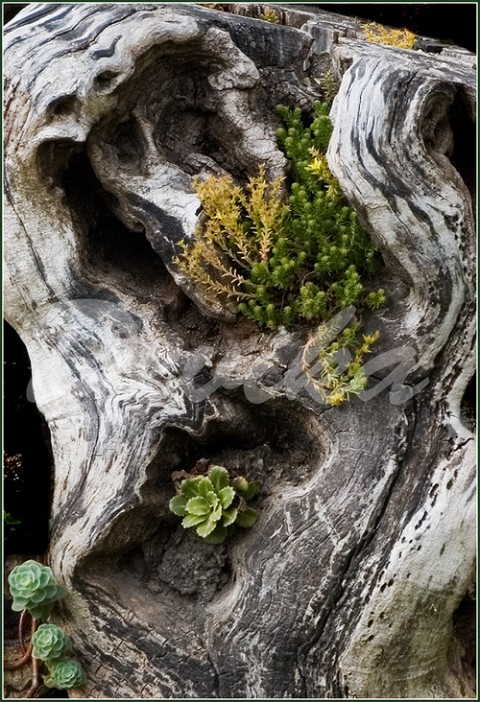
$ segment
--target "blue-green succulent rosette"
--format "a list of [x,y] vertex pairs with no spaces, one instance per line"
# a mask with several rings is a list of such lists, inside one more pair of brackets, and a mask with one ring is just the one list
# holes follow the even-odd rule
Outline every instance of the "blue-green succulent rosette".
[[44,682],[47,687],[61,690],[75,688],[81,686],[84,681],[84,674],[81,665],[78,660],[71,658],[63,658],[63,659],[47,662],[49,670],[49,675],[44,678]]
[[183,517],[182,524],[183,528],[195,528],[197,535],[203,538],[207,543],[216,544],[223,543],[228,533],[229,527],[235,524],[246,528],[252,526],[258,520],[256,511],[246,506],[246,501],[255,495],[259,486],[255,483],[248,483],[245,478],[239,478],[234,480],[231,485],[228,471],[220,466],[212,466],[209,470],[207,476],[198,476],[181,481],[179,492],[170,502],[170,510],[177,515]]
[[63,598],[66,593],[65,589],[57,584],[50,568],[32,560],[28,560],[12,570],[8,578],[9,587],[13,599],[12,610],[19,612],[27,610],[34,619],[44,620],[48,618],[55,602]]
[[33,647],[32,654],[33,657],[46,662],[62,658],[70,651],[71,647],[70,641],[63,629],[53,624],[41,624],[33,635],[32,640]]

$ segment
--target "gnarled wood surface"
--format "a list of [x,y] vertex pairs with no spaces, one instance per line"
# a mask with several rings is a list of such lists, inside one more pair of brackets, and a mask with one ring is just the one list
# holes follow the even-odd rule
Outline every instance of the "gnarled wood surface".
[[[36,400],[50,427],[55,464],[50,562],[71,593],[58,617],[69,629],[88,680],[73,696],[124,698],[193,697],[471,697],[473,682],[461,636],[452,631],[452,618],[472,584],[475,547],[475,450],[462,399],[474,372],[474,225],[472,208],[475,75],[472,55],[457,49],[434,55],[366,44],[346,19],[282,9],[283,26],[189,5],[34,3],[6,26],[5,206],[7,319],[23,339],[31,356]],[[264,161],[271,178],[285,171],[285,161],[275,142],[275,104],[301,105],[307,112],[321,92],[321,73],[333,65],[342,83],[331,112],[335,127],[328,153],[330,166],[381,248],[389,307],[366,320],[368,328],[382,328],[381,344],[368,369],[373,377],[365,396],[335,410],[295,384],[305,332],[265,334],[218,306],[214,310],[172,264],[177,242],[194,237],[199,205],[190,182],[193,175],[228,172],[241,181]],[[203,457],[262,480],[259,523],[224,546],[208,546],[183,531],[169,512],[173,471],[190,469]]]

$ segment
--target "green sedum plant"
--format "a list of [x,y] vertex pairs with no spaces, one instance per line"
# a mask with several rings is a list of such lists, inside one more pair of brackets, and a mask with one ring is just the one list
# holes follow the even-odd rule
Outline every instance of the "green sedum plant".
[[183,480],[180,484],[177,495],[171,499],[169,505],[172,512],[178,516],[183,517],[182,524],[183,528],[195,528],[197,535],[203,538],[207,543],[218,544],[223,543],[234,524],[246,528],[253,526],[257,519],[256,511],[247,506],[247,502],[258,492],[258,484],[250,483],[243,477],[235,478],[230,484],[230,478],[227,470],[220,466],[212,466],[209,470],[207,476],[197,476]]
[[76,659],[70,658],[65,658],[48,662],[49,674],[44,680],[45,686],[56,689],[69,689],[78,687],[84,682],[84,676],[82,668],[80,664]]
[[281,106],[276,109],[286,126],[277,132],[280,145],[290,162],[292,182],[289,187],[289,197],[285,198],[286,183],[280,178],[268,184],[264,164],[260,167],[258,175],[250,178],[245,189],[235,185],[231,177],[212,177],[202,182],[194,178],[194,187],[203,205],[204,223],[200,226],[193,246],[186,245],[176,260],[177,266],[209,295],[236,304],[238,311],[261,326],[272,329],[282,326],[289,328],[300,321],[319,322],[327,320],[340,310],[353,305],[359,308],[379,306],[384,298],[384,291],[379,289],[373,299],[365,290],[364,281],[377,270],[380,258],[376,247],[360,224],[356,213],[346,200],[337,181],[329,170],[325,156],[332,130],[327,103],[316,102],[314,122],[305,126],[300,108],[294,110]]
[[26,610],[36,619],[46,619],[50,614],[55,602],[63,598],[67,592],[61,586],[57,585],[51,569],[33,560],[29,560],[12,570],[8,578],[10,589],[13,599],[12,610],[19,612]]
[[61,627],[51,624],[41,624],[33,635],[32,640],[33,647],[32,654],[33,657],[46,662],[65,657],[65,655],[71,648],[70,640]]

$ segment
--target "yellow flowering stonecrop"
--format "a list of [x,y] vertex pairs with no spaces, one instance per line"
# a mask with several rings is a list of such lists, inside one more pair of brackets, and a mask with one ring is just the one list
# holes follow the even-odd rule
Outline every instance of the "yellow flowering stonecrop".
[[363,25],[363,30],[367,41],[383,45],[406,49],[413,49],[416,39],[416,35],[406,28],[398,29],[389,28],[374,22]]

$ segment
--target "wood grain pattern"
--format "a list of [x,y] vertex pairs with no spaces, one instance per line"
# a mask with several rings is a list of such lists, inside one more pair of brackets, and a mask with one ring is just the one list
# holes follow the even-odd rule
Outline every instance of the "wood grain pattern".
[[[474,227],[472,193],[475,81],[471,55],[464,52],[435,55],[369,45],[352,37],[351,19],[342,28],[341,19],[283,9],[292,27],[189,5],[44,3],[27,6],[6,27],[5,153],[6,317],[27,345],[32,364],[35,398],[49,425],[56,466],[49,562],[72,592],[58,618],[69,628],[87,674],[86,686],[70,695],[89,698],[248,697],[471,697],[471,675],[453,656],[452,617],[471,585],[475,552],[475,438],[465,418],[463,396],[474,372]],[[276,146],[274,106],[280,102],[310,110],[328,62],[343,80],[332,110],[334,130],[328,153],[329,164],[383,252],[389,309],[366,317],[367,328],[381,328],[380,361],[372,359],[369,401],[356,400],[336,410],[316,402],[307,389],[295,394],[290,386],[306,335],[299,332],[268,335],[208,303],[172,263],[179,240],[194,237],[200,205],[191,186],[191,175],[229,172],[240,181],[266,161],[269,177],[285,172],[285,159]],[[262,480],[259,523],[224,546],[207,546],[182,530],[168,510],[174,471],[192,469],[201,457]]]

